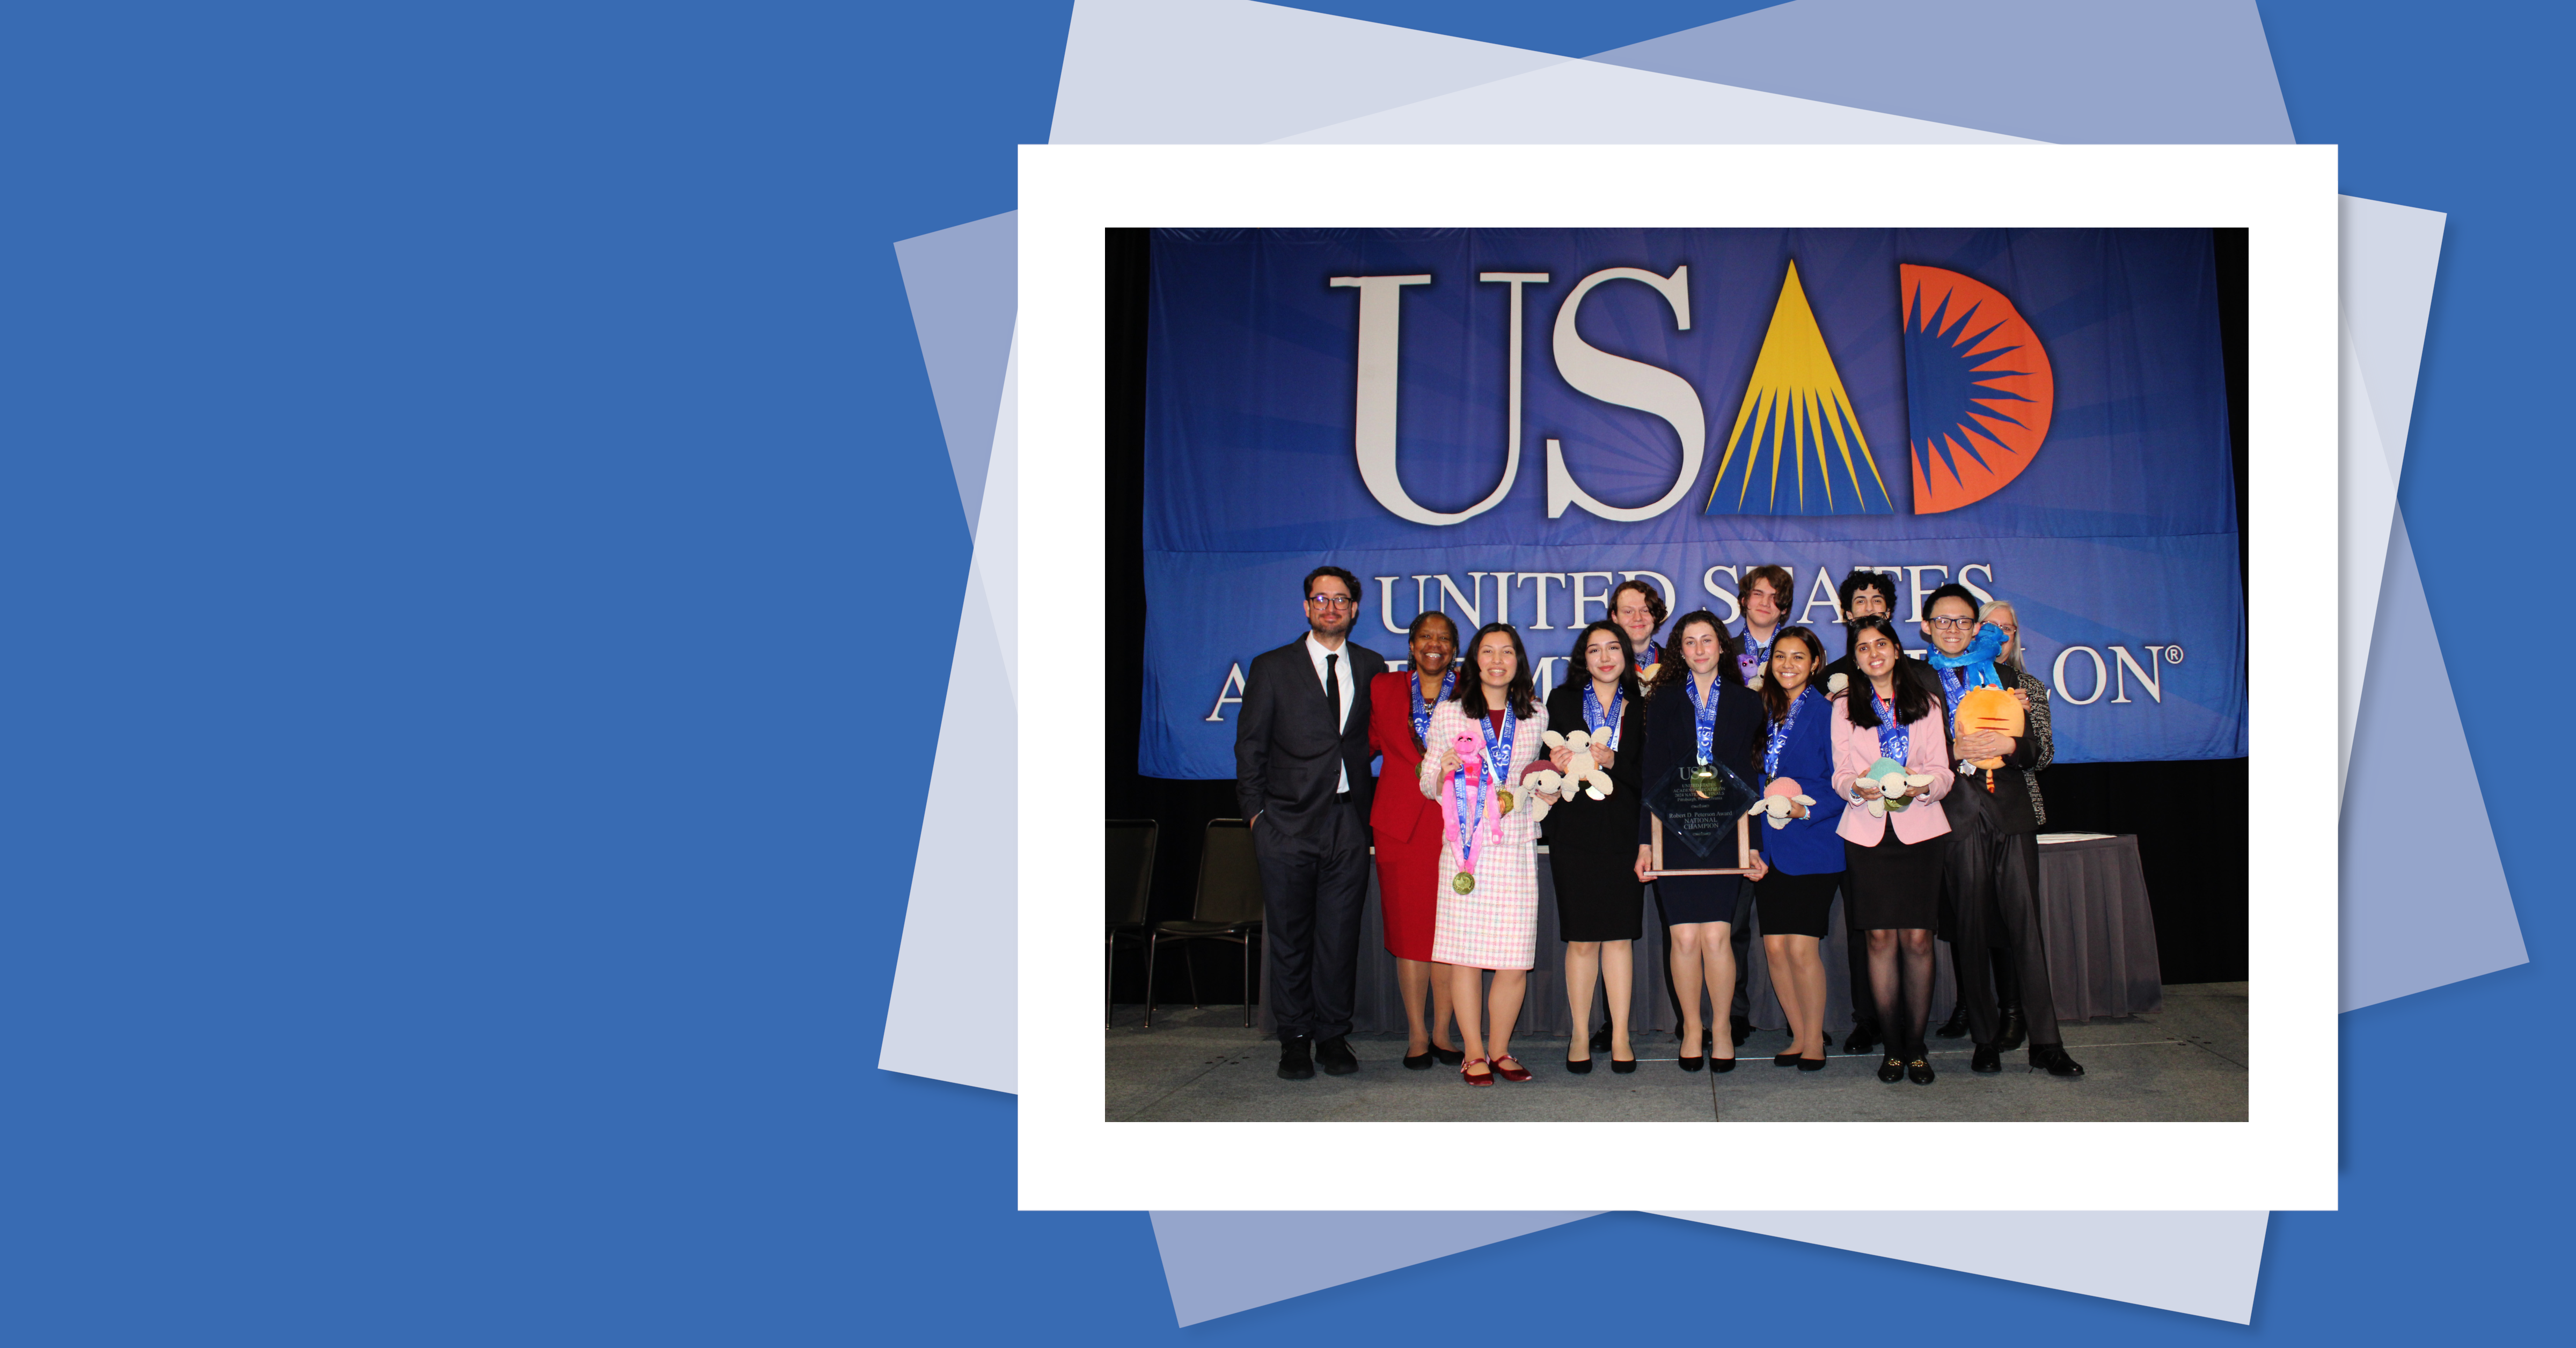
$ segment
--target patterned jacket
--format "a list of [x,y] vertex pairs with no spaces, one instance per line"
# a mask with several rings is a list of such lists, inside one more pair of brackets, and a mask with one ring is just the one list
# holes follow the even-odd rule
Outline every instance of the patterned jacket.
[[2026,694],[2029,703],[2026,714],[2025,737],[2037,740],[2036,757],[2023,774],[2029,792],[2035,823],[2046,823],[2044,803],[2036,775],[2053,761],[2053,737],[2051,726],[2049,695],[2046,686],[2025,670],[2014,667],[2018,688]]

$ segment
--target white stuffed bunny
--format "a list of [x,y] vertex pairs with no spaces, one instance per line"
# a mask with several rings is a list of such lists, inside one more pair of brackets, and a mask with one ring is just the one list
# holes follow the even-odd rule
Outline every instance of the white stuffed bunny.
[[1562,777],[1565,786],[1556,793],[1562,798],[1580,787],[1595,801],[1604,799],[1614,790],[1612,780],[1599,764],[1597,748],[1587,730],[1578,730],[1566,736],[1550,729],[1543,734],[1543,742],[1550,751],[1561,748],[1574,752],[1569,771],[1561,774],[1548,773]]

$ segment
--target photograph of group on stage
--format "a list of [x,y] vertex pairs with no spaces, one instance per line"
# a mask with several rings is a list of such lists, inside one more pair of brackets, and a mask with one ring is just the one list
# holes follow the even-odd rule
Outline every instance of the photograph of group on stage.
[[2245,557],[2245,231],[2224,229],[1109,230],[1105,1079],[1111,1121],[2240,1121],[2247,1118],[2248,734]]

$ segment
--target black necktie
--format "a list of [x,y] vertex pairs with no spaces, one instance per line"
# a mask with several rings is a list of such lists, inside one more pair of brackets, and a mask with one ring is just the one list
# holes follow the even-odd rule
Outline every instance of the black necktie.
[[1341,710],[1339,705],[1340,687],[1338,680],[1337,668],[1338,654],[1328,654],[1326,660],[1326,674],[1325,689],[1328,699],[1331,704],[1337,730],[1341,729]]

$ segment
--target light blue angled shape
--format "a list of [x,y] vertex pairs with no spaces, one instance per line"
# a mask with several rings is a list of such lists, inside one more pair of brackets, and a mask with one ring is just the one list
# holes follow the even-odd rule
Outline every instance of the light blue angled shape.
[[2291,143],[2294,138],[2258,13],[2252,0],[2160,0],[2153,4],[2070,3],[2056,0],[1798,0],[1594,55],[1594,61],[2058,143]]
[[1017,305],[1016,212],[1009,212],[898,242],[895,248],[970,535],[978,527]]

